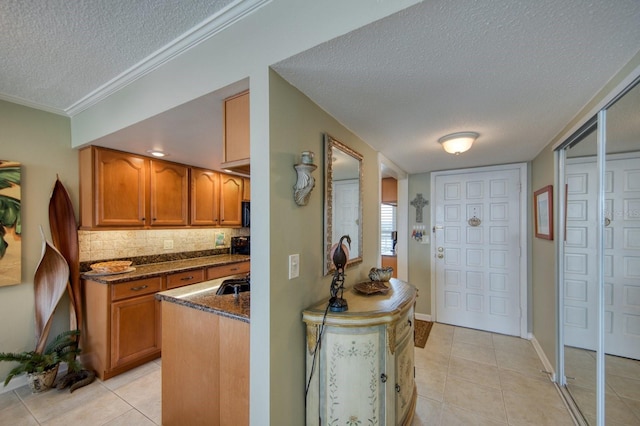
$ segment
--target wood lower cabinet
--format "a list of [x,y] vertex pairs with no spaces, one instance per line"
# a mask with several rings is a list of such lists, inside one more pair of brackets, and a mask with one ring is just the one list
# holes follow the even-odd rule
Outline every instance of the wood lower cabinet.
[[[326,302],[311,307],[303,312],[303,320],[307,326],[307,346],[306,351],[307,381],[312,372],[307,400],[307,424],[355,424],[410,425],[414,414],[417,395],[414,376],[414,346],[413,341],[414,319],[414,305],[417,294],[416,288],[395,278],[389,282],[393,289],[386,295],[364,296],[354,291],[344,292],[349,307],[347,312],[330,312],[324,317]],[[320,329],[323,329],[320,346],[315,350]]]
[[83,305],[85,322],[81,337],[82,361],[87,368],[93,369],[101,380],[107,379],[160,356],[161,344],[160,315],[160,304],[155,299],[155,293],[163,289],[163,276],[115,284],[105,284],[83,279]]
[[163,328],[162,332],[164,345],[162,365],[162,424],[168,426],[189,424],[195,426],[236,425],[249,425],[249,323],[186,306],[163,301]]
[[136,297],[112,303],[111,308],[111,331],[112,329],[110,367],[113,370],[149,356],[153,357],[158,356],[161,348],[160,315],[160,302],[156,300],[154,293],[146,296]]
[[241,262],[225,265],[209,267],[206,272],[206,279],[210,280],[227,276],[239,274],[250,273],[250,264],[249,260],[244,262]]

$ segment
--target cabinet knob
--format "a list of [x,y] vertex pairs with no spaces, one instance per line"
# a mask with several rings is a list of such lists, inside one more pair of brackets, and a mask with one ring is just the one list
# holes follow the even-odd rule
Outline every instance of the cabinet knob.
[[409,318],[408,323],[409,327],[413,326],[412,325],[412,322]]
[[387,375],[384,373],[382,373],[380,377],[382,382],[385,383],[386,383],[387,379]]
[[152,220],[155,221],[158,219],[154,217]]
[[401,389],[400,385],[398,384],[396,384],[395,387],[396,392],[399,393],[400,393]]
[[144,222],[146,218],[144,217],[143,217],[139,220],[143,222]]

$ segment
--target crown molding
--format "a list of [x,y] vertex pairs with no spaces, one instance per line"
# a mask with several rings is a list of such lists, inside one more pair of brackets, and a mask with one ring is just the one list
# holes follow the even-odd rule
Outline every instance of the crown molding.
[[213,36],[271,1],[272,0],[236,0],[216,14],[194,27],[163,47],[159,49],[111,80],[96,89],[64,110],[62,113],[71,117],[85,110],[159,67],[170,60]]
[[43,111],[53,113],[58,115],[67,116],[67,114],[64,110],[35,102],[27,100],[26,99],[6,94],[0,94],[0,100],[4,101]]

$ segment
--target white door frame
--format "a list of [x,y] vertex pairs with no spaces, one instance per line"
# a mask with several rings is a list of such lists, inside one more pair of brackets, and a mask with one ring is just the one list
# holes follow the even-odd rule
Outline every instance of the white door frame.
[[[520,272],[519,276],[520,286],[520,337],[530,339],[531,337],[529,330],[528,287],[528,257],[529,227],[530,215],[528,202],[529,198],[528,163],[516,163],[512,164],[434,172],[430,176],[431,194],[435,194],[435,185],[436,177],[446,175],[461,174],[473,172],[482,172],[501,171],[517,169],[519,172],[521,185],[519,201],[521,217],[519,230],[521,235],[520,242]],[[431,313],[433,321],[437,321],[438,315],[436,307],[436,266],[435,262],[436,254],[436,249],[435,244],[431,244],[431,260],[430,264],[431,272]],[[435,223],[435,202],[431,202],[431,220],[430,229],[433,234]]]

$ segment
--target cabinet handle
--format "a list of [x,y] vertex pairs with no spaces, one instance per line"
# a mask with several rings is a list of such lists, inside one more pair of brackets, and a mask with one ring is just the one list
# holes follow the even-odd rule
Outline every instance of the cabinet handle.
[[182,281],[186,281],[190,280],[194,278],[193,276],[190,276],[186,277],[182,277],[181,279]]
[[230,268],[230,271],[236,271],[239,269],[237,268]]
[[408,320],[408,324],[410,328],[412,325],[412,321],[410,320]]
[[399,393],[400,393],[401,388],[399,384],[396,384],[395,387],[396,392]]
[[387,379],[387,375],[384,373],[382,373],[380,377],[382,382],[385,383],[386,383]]
[[141,285],[143,286],[134,287],[130,288],[130,290],[135,291],[139,291],[144,289],[148,287],[148,285]]

